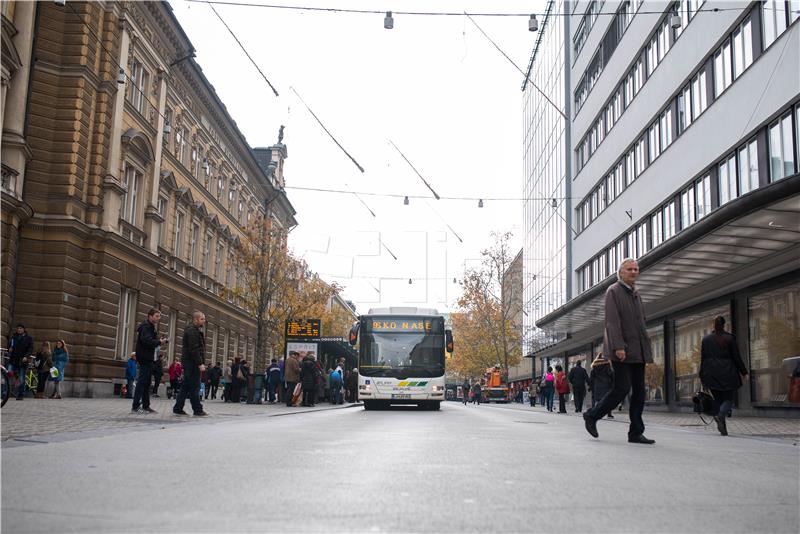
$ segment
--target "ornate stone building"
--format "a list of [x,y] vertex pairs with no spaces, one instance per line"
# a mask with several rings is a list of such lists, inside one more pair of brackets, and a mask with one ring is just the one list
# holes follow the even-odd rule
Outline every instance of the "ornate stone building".
[[[110,394],[134,345],[135,329],[152,306],[163,311],[160,329],[169,339],[166,361],[179,357],[181,334],[193,310],[204,310],[208,320],[206,338],[208,359],[218,361],[239,356],[255,362],[255,371],[263,368],[264,355],[255,355],[255,322],[223,289],[235,286],[237,274],[231,252],[248,221],[265,214],[287,228],[296,225],[293,209],[284,192],[283,165],[288,153],[281,141],[271,147],[252,150],[193,57],[195,51],[166,2],[67,2],[66,7],[50,3],[5,2],[19,38],[28,27],[33,38],[29,85],[26,78],[31,46],[6,38],[6,12],[3,18],[3,304],[3,335],[17,322],[24,322],[36,341],[65,339],[72,357],[66,374],[68,393],[85,396]],[[10,65],[6,95],[6,43],[16,44],[20,66]],[[19,143],[6,146],[6,135],[17,135],[25,123]],[[13,189],[6,187],[6,176],[13,177]]]

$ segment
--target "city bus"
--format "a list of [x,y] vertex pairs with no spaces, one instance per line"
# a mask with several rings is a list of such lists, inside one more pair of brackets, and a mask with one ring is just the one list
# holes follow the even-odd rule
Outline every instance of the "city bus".
[[359,398],[363,403],[366,410],[382,409],[392,404],[413,404],[422,409],[438,410],[445,395],[445,351],[452,352],[453,346],[452,331],[445,329],[445,318],[434,309],[399,307],[369,309],[367,315],[362,315],[350,331],[349,340],[352,346],[358,345],[358,376]]

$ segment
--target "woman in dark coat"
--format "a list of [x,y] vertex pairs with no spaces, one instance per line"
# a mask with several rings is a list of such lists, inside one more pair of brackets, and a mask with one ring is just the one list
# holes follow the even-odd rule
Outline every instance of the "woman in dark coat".
[[[599,403],[604,396],[613,389],[614,381],[613,369],[609,360],[604,357],[602,353],[591,363],[591,371],[589,377],[589,390],[592,394],[592,407]],[[613,414],[609,411],[608,418],[614,418]]]
[[728,434],[725,419],[732,409],[735,391],[742,385],[742,378],[749,373],[740,356],[735,337],[724,330],[725,320],[722,316],[717,316],[714,321],[714,331],[703,338],[701,345],[701,359],[699,375],[702,385],[710,390],[714,400],[716,414],[715,419],[719,432],[724,436]]
[[305,356],[301,362],[300,371],[300,378],[302,386],[303,395],[302,406],[314,406],[316,399],[316,385],[317,368],[315,360],[310,356]]

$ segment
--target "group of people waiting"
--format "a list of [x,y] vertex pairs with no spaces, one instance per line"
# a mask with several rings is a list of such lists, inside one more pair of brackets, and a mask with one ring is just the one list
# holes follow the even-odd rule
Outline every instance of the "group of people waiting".
[[9,361],[8,370],[17,383],[17,400],[24,400],[28,387],[26,376],[30,371],[36,379],[29,382],[36,383],[36,389],[32,392],[37,399],[45,398],[47,384],[52,382],[53,388],[49,397],[53,399],[61,399],[61,385],[63,381],[65,369],[69,361],[69,355],[65,341],[60,338],[55,344],[55,349],[49,340],[41,343],[39,350],[34,353],[34,341],[23,324],[18,324],[15,332],[9,339],[7,349]]
[[312,350],[303,354],[296,351],[289,351],[289,356],[278,364],[274,358],[267,372],[269,393],[270,397],[268,402],[275,402],[276,393],[283,396],[282,400],[288,406],[315,406],[318,400],[321,402],[327,399],[332,404],[342,404],[346,401],[352,403],[358,401],[358,368],[347,371],[345,358],[340,358],[325,373],[323,363],[317,359],[316,355]]

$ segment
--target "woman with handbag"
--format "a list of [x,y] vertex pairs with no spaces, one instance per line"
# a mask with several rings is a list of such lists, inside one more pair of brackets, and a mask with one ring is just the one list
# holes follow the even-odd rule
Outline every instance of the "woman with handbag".
[[50,376],[50,369],[52,366],[52,353],[50,341],[44,341],[37,352],[34,359],[34,363],[38,376],[37,390],[34,398],[40,399],[44,398],[45,387]]
[[714,331],[703,338],[701,345],[701,359],[699,375],[703,387],[709,389],[714,399],[715,419],[720,434],[724,436],[728,435],[725,419],[732,410],[735,391],[743,384],[743,377],[747,375],[748,371],[741,358],[735,338],[732,334],[724,330],[725,322],[724,317],[719,316],[714,319]]
[[569,383],[561,365],[556,365],[556,391],[559,396],[559,413],[567,413],[566,406],[566,398],[570,391]]
[[53,367],[58,371],[52,378],[55,388],[50,398],[61,399],[60,386],[63,381],[65,368],[69,360],[69,355],[64,340],[58,340],[52,354]]

